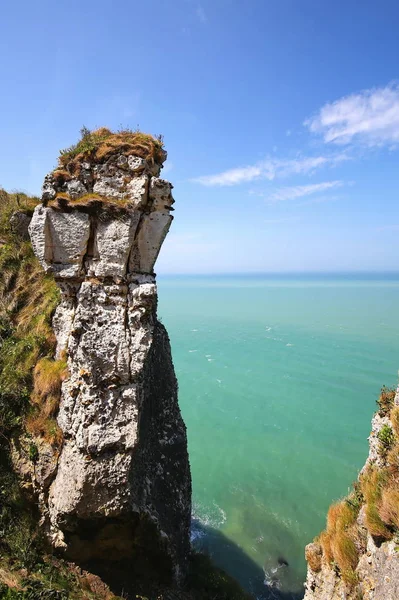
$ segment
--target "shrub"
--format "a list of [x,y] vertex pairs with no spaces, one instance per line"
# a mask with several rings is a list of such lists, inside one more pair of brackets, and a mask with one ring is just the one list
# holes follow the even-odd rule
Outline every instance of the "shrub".
[[394,404],[394,400],[396,392],[396,388],[390,388],[383,386],[381,390],[379,398],[377,401],[379,408],[378,413],[379,411],[380,416],[387,416],[390,412]]
[[380,453],[385,457],[387,453],[392,446],[394,442],[395,438],[392,428],[388,425],[384,424],[381,429],[378,433],[378,438],[380,442]]
[[32,442],[29,446],[29,459],[34,463],[36,463],[37,460],[39,455],[38,449],[36,444]]

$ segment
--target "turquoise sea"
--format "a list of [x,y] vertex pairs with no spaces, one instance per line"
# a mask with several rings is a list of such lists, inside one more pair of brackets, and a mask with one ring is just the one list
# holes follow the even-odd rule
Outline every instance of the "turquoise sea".
[[179,386],[180,405],[187,425],[193,484],[193,541],[196,546],[210,553],[216,562],[233,575],[258,598],[301,599],[306,571],[304,548],[324,526],[327,509],[331,502],[346,494],[367,456],[370,422],[381,385],[396,385],[399,365],[399,275],[375,275],[159,276],[159,315],[169,331]]

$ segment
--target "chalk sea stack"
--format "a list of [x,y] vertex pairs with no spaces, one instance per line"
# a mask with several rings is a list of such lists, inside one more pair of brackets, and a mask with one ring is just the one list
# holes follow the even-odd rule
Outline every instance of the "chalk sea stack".
[[157,291],[154,265],[173,218],[172,184],[159,177],[166,155],[161,140],[139,133],[125,131],[114,134],[105,128],[94,132],[84,131],[78,144],[61,153],[59,166],[45,178],[41,204],[35,208],[29,230],[34,251],[45,272],[53,275],[62,297],[52,320],[57,343],[56,362],[65,364],[56,420],[59,428],[56,444],[42,439],[38,445],[33,486],[39,498],[42,523],[54,547],[63,550],[68,558],[84,564],[133,564],[144,557],[147,563],[177,582],[183,581],[187,568],[191,506],[191,482],[185,426],[178,407],[177,386],[167,331],[157,318]]

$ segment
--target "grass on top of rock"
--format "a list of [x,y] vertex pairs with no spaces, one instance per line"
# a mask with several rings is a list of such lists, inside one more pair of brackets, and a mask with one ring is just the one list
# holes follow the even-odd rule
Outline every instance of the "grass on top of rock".
[[47,206],[56,210],[67,211],[74,209],[81,212],[84,212],[97,217],[101,220],[116,219],[124,220],[127,214],[127,208],[132,205],[129,197],[121,199],[105,197],[92,192],[75,199],[70,198],[66,192],[59,192],[53,200],[46,202]]
[[55,171],[58,176],[67,180],[69,174],[74,174],[79,168],[80,162],[93,160],[97,162],[104,162],[111,156],[117,153],[128,155],[133,155],[159,163],[163,162],[165,158],[162,135],[155,137],[150,134],[146,134],[138,130],[124,129],[114,132],[104,127],[92,131],[85,127],[81,129],[81,138],[77,143],[60,151],[59,162],[60,168]]

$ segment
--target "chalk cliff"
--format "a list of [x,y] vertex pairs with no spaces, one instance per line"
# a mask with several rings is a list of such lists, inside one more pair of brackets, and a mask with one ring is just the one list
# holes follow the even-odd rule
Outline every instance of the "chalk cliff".
[[185,426],[178,407],[177,387],[167,331],[157,318],[157,291],[154,264],[172,221],[172,184],[158,176],[166,154],[160,147],[150,156],[147,148],[124,143],[108,136],[106,149],[77,153],[44,179],[42,203],[36,207],[29,228],[33,248],[45,272],[53,274],[62,296],[52,322],[57,341],[56,359],[66,361],[67,369],[62,385],[57,420],[62,440],[58,449],[45,442],[39,443],[34,485],[39,497],[43,525],[55,547],[64,549],[67,557],[85,564],[133,561],[137,553],[179,581],[183,579],[187,568],[191,506],[191,483]]
[[399,436],[399,387],[397,392],[383,388],[379,401],[379,409],[372,419],[372,429],[369,439],[369,455],[356,483],[353,490],[348,497],[330,507],[327,519],[327,528],[306,549],[305,553],[308,564],[305,600],[399,600]]

